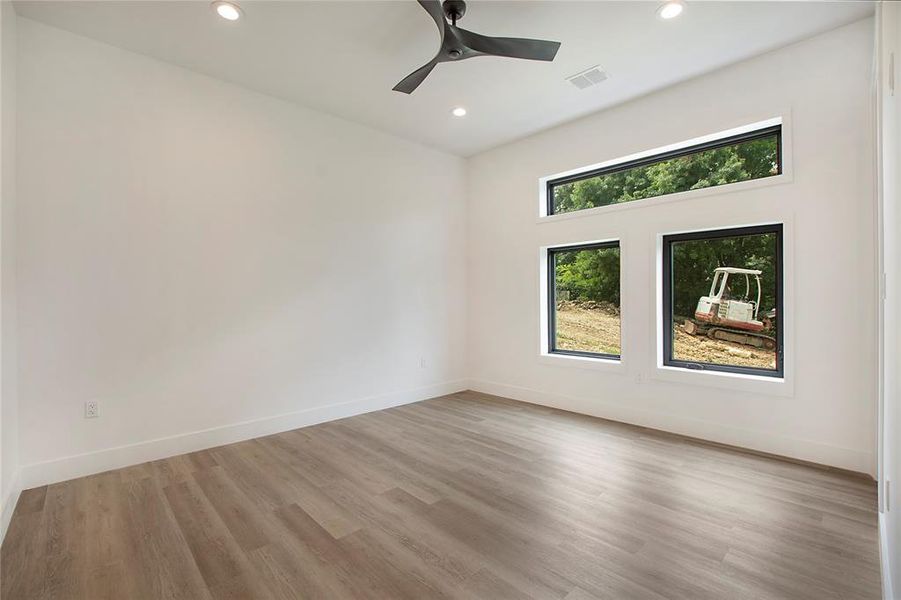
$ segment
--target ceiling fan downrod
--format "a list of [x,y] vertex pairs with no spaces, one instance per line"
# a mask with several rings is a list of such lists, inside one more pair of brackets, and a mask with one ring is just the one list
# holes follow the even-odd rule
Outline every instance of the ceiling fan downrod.
[[466,4],[464,0],[445,0],[443,3],[443,9],[444,13],[454,26],[456,26],[458,20],[462,18],[466,11]]

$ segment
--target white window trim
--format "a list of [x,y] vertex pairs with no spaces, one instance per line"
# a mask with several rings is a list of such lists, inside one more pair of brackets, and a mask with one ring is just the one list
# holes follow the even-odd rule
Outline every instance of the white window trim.
[[[538,209],[537,223],[547,223],[592,216],[614,212],[649,207],[664,203],[683,201],[712,195],[739,192],[764,187],[787,184],[793,182],[791,121],[789,111],[785,111],[782,115],[706,135],[586,166],[539,178]],[[781,124],[782,132],[782,173],[774,176],[669,194],[622,203],[551,215],[547,215],[547,181],[600,169],[667,152],[715,141],[724,138]]]
[[540,247],[538,255],[539,265],[539,322],[540,330],[538,350],[538,362],[546,365],[618,372],[625,371],[626,339],[625,312],[623,308],[624,274],[621,267],[620,271],[620,358],[598,356],[594,357],[568,355],[550,352],[549,327],[549,296],[548,251],[556,248],[603,243],[615,242],[619,243],[620,265],[624,264],[624,250],[622,238],[610,238],[553,244]]

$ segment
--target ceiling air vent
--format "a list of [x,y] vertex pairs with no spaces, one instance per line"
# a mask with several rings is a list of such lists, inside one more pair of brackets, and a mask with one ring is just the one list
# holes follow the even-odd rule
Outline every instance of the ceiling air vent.
[[566,79],[575,86],[580,89],[584,89],[604,81],[608,78],[608,75],[598,64],[583,71],[568,77]]

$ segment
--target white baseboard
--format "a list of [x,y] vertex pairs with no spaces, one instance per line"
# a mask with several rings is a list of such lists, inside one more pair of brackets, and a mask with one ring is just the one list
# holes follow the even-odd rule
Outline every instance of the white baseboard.
[[17,469],[13,476],[13,479],[6,497],[2,499],[2,505],[0,505],[0,545],[4,539],[16,505],[22,490],[21,481],[21,469]]
[[873,476],[875,462],[873,453],[824,444],[813,441],[776,435],[770,433],[727,426],[702,420],[661,413],[619,404],[608,403],[596,398],[578,398],[501,383],[479,380],[470,380],[470,389],[476,391],[578,413],[661,430],[706,440],[840,468]]
[[881,563],[883,600],[895,600],[896,596],[894,595],[891,568],[890,554],[888,548],[888,535],[886,521],[884,513],[879,513],[879,520],[880,556]]
[[28,489],[97,473],[254,438],[423,400],[468,389],[466,380],[457,380],[414,389],[368,397],[331,405],[307,409],[291,413],[121,446],[23,466],[19,474],[20,489]]

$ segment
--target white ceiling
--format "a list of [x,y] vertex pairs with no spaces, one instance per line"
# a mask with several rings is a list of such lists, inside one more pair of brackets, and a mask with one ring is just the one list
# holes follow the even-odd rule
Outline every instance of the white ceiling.
[[[438,33],[433,21],[415,0],[322,2],[239,0],[245,17],[234,24],[217,17],[206,1],[18,1],[15,5],[19,15],[132,50],[463,156],[467,156],[680,81],[871,15],[871,2],[725,2],[690,0],[683,15],[669,22],[655,18],[658,1],[471,1],[460,26],[487,35],[544,38],[563,42],[554,63],[483,57],[439,66],[411,96],[390,90],[400,79],[432,58],[438,46]],[[607,81],[580,91],[564,78],[598,63],[611,75]],[[470,113],[464,118],[452,117],[449,110],[464,105]]]

